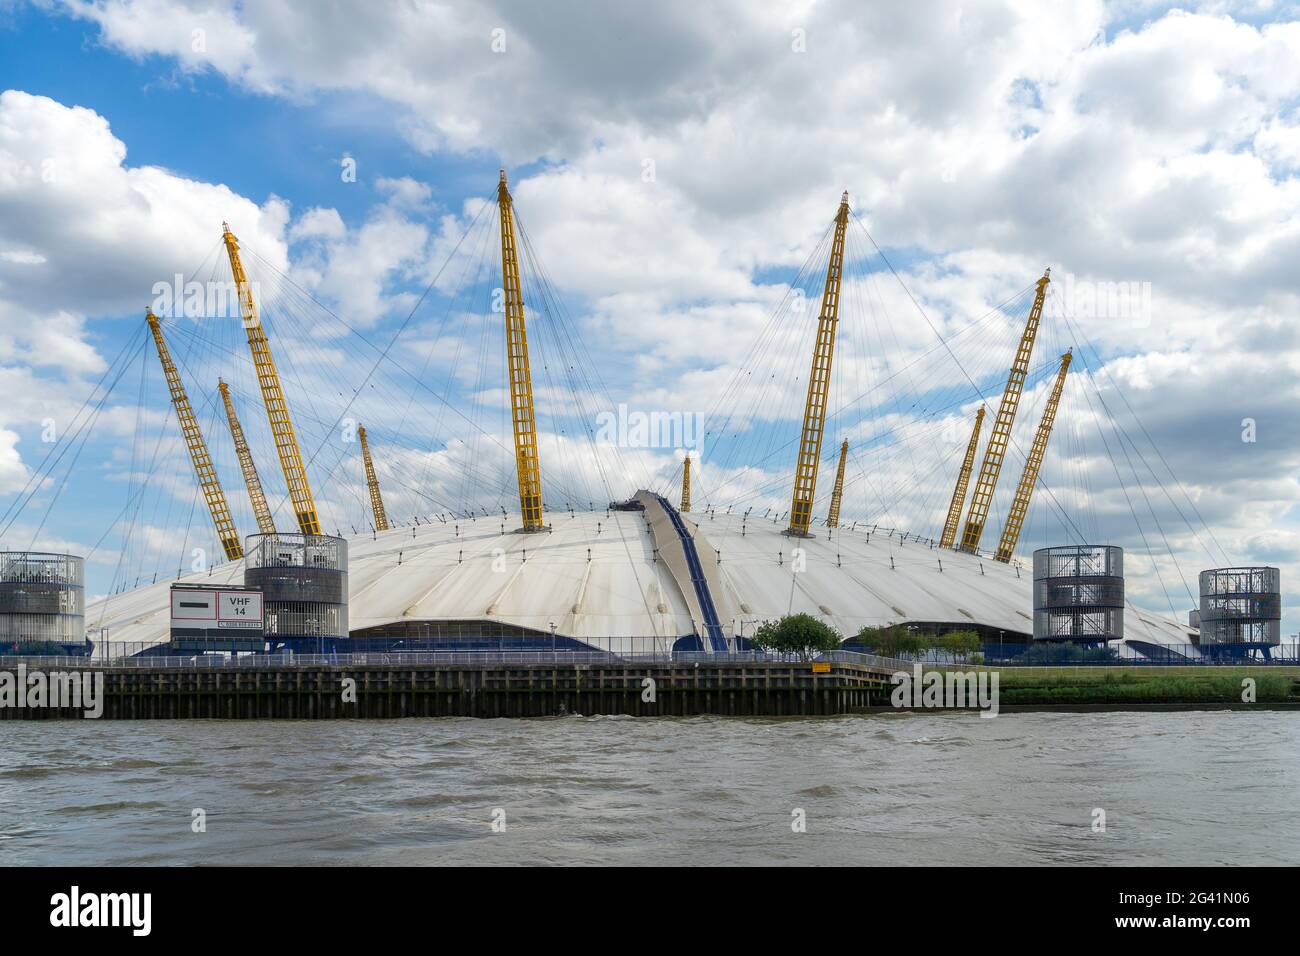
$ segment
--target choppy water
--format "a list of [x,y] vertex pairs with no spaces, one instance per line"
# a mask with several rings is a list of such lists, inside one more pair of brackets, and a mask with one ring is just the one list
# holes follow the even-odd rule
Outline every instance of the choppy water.
[[[1187,712],[1174,713],[1009,714],[990,720],[971,714],[890,714],[795,720],[576,718],[529,720],[406,720],[359,722],[0,722],[0,865],[39,864],[764,864],[1294,863],[1300,859],[1300,818],[1294,802],[1300,783],[1300,713]],[[192,809],[206,810],[207,832],[191,832]],[[1106,809],[1106,833],[1092,832],[1093,808]],[[806,811],[807,832],[791,832],[793,809]],[[505,833],[491,830],[495,808],[505,810]]]

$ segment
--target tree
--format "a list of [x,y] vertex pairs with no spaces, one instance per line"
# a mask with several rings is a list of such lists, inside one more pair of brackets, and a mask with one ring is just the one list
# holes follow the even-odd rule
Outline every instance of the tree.
[[863,627],[854,640],[881,656],[896,657],[903,655],[918,656],[934,644],[933,635],[911,629],[902,625],[892,625],[883,628]]
[[882,656],[894,657],[909,650],[913,644],[912,637],[908,629],[900,625],[888,625],[883,627],[864,626],[856,637],[856,641]]
[[796,653],[806,661],[817,653],[839,649],[842,640],[841,635],[831,626],[806,613],[799,613],[782,618],[778,621],[765,623],[758,628],[753,638],[753,643],[765,649],[784,653]]
[[971,655],[982,651],[982,642],[977,632],[970,630],[964,631],[950,631],[939,638],[939,647],[951,654],[954,659],[966,660]]
[[906,646],[906,650],[914,657],[920,657],[932,648],[938,646],[936,637],[932,632],[913,630],[910,633],[910,640]]

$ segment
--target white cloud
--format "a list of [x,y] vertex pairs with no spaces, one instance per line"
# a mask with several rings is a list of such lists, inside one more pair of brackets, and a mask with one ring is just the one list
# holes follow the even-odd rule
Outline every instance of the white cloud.
[[381,177],[376,180],[376,188],[390,197],[390,202],[395,205],[416,207],[428,202],[432,195],[431,187],[410,177]]
[[[19,428],[20,439],[7,449],[16,456],[31,442],[43,458],[38,436],[50,421],[60,434],[73,427],[82,401],[108,366],[86,317],[141,315],[152,299],[154,282],[170,282],[175,274],[191,275],[217,249],[222,220],[229,220],[241,239],[273,263],[286,264],[287,251],[283,237],[289,213],[285,204],[273,198],[260,206],[220,185],[196,182],[156,167],[129,167],[126,146],[111,133],[107,120],[90,110],[15,90],[0,92],[0,251],[0,380],[5,382],[6,401],[0,407],[0,427]],[[107,434],[123,434],[135,426],[135,411],[116,397],[96,420]]]
[[408,293],[388,291],[392,284],[424,270],[429,238],[428,228],[407,218],[395,205],[387,204],[373,209],[364,224],[348,230],[335,210],[312,209],[289,231],[292,239],[305,245],[296,245],[294,269],[316,296],[330,302],[351,327],[368,327],[388,313],[409,308],[415,299]]
[[346,227],[337,210],[330,208],[312,208],[303,213],[294,223],[289,232],[290,241],[309,239],[341,240],[346,234]]
[[0,429],[0,494],[13,494],[23,489],[30,477],[30,471],[23,463],[16,447],[19,437],[15,432],[5,429]]
[[288,209],[274,198],[261,207],[224,186],[193,181],[156,167],[126,166],[126,145],[112,135],[107,120],[92,111],[15,90],[0,92],[0,248],[23,251],[20,261],[0,258],[0,282],[6,298],[52,311],[63,309],[84,315],[143,311],[154,282],[180,273],[189,275],[211,255],[225,220],[243,241],[281,269],[287,264],[283,235]]
[[1253,142],[1253,149],[1255,154],[1265,159],[1273,169],[1284,170],[1300,170],[1300,125],[1289,124],[1275,116],[1256,132]]

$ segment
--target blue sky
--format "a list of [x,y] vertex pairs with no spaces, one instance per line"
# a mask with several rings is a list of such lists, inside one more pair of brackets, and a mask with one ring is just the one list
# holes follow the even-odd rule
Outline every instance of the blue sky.
[[[357,450],[332,428],[340,416],[365,419],[400,514],[511,504],[496,324],[491,320],[492,210],[467,235],[481,251],[457,256],[413,317],[390,359],[380,362],[330,311],[374,345],[388,343],[508,165],[516,201],[563,312],[537,307],[535,360],[550,505],[674,484],[682,448],[593,445],[594,417],[617,407],[708,417],[714,437],[696,477],[732,507],[785,508],[811,322],[780,303],[824,235],[842,188],[852,191],[857,282],[846,293],[832,425],[855,446],[846,514],[933,534],[976,406],[999,391],[1033,282],[1050,263],[1056,280],[1017,437],[1026,448],[1058,355],[1068,347],[1088,350],[1068,395],[1022,550],[1082,532],[1131,547],[1131,590],[1146,606],[1181,615],[1189,599],[1174,582],[1214,563],[1280,563],[1287,588],[1300,578],[1294,409],[1300,146],[1300,32],[1289,8],[1079,4],[1065,15],[1010,1],[891,11],[867,23],[851,5],[816,3],[780,13],[735,6],[722,33],[685,3],[655,12],[493,4],[318,8],[139,2],[0,4],[0,172],[0,318],[0,384],[18,399],[0,414],[0,510],[40,471],[45,420],[64,424],[121,347],[140,340],[152,285],[207,261],[229,217],[266,285],[266,315],[324,507],[337,526],[366,522]],[[91,592],[124,586],[183,560],[196,540],[212,549],[153,353],[143,350],[122,380],[43,525],[61,479],[42,483],[2,541],[88,551],[105,536],[89,571]],[[210,415],[216,375],[230,380],[252,438],[265,428],[235,326],[177,324],[168,334],[202,418]],[[1118,283],[1151,289],[1151,308],[1137,320],[1088,312],[1063,292]],[[252,524],[220,420],[203,421],[241,530]],[[795,285],[814,304],[823,278],[814,266]],[[276,461],[265,448],[258,466],[276,498]],[[902,284],[873,255],[870,237],[885,247]],[[994,513],[1004,513],[1014,481],[1004,477]],[[356,182],[340,177],[344,157],[356,159]]]
[[[99,43],[99,30],[91,23],[22,6],[10,11],[4,20],[4,85],[90,108],[111,120],[114,133],[128,145],[131,165],[161,165],[182,176],[226,184],[239,193],[254,197],[276,194],[299,206],[329,205],[349,217],[360,217],[376,199],[373,183],[376,176],[414,174],[437,183],[444,202],[454,207],[468,195],[482,193],[482,170],[496,161],[490,154],[473,158],[456,154],[420,153],[402,138],[393,120],[398,110],[368,96],[322,94],[303,104],[247,93],[213,73],[183,73],[164,56],[125,57]],[[368,174],[352,185],[340,181],[338,163],[343,155],[353,155]],[[255,148],[238,148],[240,141],[255,144]]]

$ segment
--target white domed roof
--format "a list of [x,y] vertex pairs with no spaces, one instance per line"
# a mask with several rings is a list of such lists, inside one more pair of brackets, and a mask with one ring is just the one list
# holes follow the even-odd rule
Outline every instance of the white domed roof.
[[[522,534],[518,515],[439,521],[349,537],[349,625],[351,631],[415,621],[491,621],[547,633],[553,623],[558,634],[611,646],[607,639],[658,637],[668,642],[686,634],[705,633],[704,617],[677,539],[651,495],[640,494],[645,511],[547,512],[548,533]],[[1032,632],[1032,576],[1029,569],[940,548],[894,533],[857,525],[798,539],[784,535],[785,525],[753,516],[705,513],[681,516],[692,535],[723,634],[752,633],[756,623],[801,611],[823,618],[848,638],[864,627],[909,622],[967,623],[1022,634]],[[161,643],[169,638],[169,580],[92,602],[85,612],[91,640]],[[1186,644],[1186,629],[1177,623],[1131,607],[1126,615],[1126,639],[1159,644]],[[186,583],[243,584],[243,560],[177,579]]]

